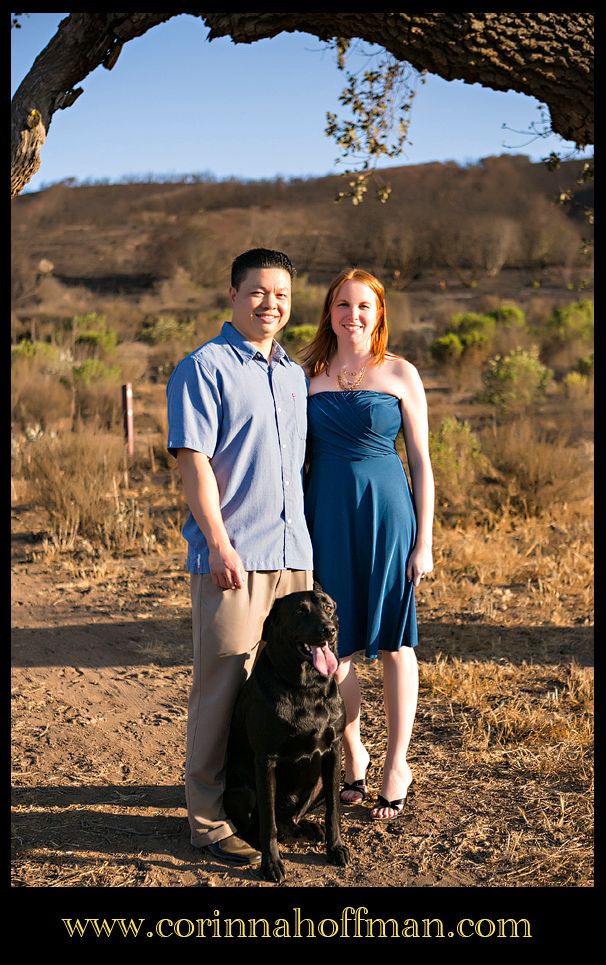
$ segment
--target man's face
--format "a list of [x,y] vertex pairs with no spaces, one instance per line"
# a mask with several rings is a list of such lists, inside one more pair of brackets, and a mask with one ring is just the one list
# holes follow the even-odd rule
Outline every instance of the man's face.
[[248,340],[254,343],[266,342],[285,326],[290,316],[291,302],[291,278],[286,270],[279,268],[265,268],[261,269],[249,269],[238,290],[230,286],[229,294],[232,303],[233,321],[234,327]]

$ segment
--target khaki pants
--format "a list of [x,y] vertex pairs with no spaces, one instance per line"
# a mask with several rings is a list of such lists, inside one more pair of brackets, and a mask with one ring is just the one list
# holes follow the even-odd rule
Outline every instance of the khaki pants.
[[221,840],[237,830],[226,817],[222,802],[224,787],[225,759],[230,721],[238,692],[250,674],[260,650],[259,645],[263,624],[275,600],[296,591],[313,589],[312,571],[298,570],[247,572],[247,584],[237,590],[223,590],[214,585],[208,574],[191,574],[193,641],[193,677],[188,709],[187,748],[185,775],[186,800],[191,833],[191,843],[196,847],[202,847]]

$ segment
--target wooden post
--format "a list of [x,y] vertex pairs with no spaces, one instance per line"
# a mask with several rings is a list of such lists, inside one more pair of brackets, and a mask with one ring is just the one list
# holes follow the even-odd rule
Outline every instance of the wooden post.
[[122,386],[122,403],[124,423],[124,432],[125,436],[127,453],[129,458],[132,459],[134,455],[134,439],[133,416],[133,400],[132,383],[127,383]]

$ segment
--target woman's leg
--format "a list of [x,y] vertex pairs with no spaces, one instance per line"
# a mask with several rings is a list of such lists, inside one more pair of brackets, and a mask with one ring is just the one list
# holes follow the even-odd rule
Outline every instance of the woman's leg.
[[[343,742],[345,761],[345,782],[350,783],[357,779],[364,778],[369,761],[369,755],[361,741],[360,732],[360,720],[361,694],[358,680],[352,660],[348,657],[340,661],[336,674],[336,678],[345,707],[346,721]],[[362,800],[362,793],[354,791],[341,791],[341,799],[346,803],[355,803]]]
[[[396,800],[406,797],[408,787],[412,780],[412,774],[406,759],[416,712],[418,692],[418,667],[414,647],[402,647],[399,651],[393,652],[382,651],[384,688],[384,700],[388,737],[387,751],[385,760],[381,795],[388,800]],[[383,807],[374,807],[371,812],[371,817],[389,818],[395,816],[396,810]]]

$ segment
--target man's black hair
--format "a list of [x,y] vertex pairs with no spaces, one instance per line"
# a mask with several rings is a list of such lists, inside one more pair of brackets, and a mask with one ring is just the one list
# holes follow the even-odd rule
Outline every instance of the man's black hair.
[[231,269],[231,285],[237,291],[249,270],[269,268],[278,268],[287,271],[292,279],[295,270],[288,256],[280,251],[264,248],[254,248],[241,254],[234,259]]

